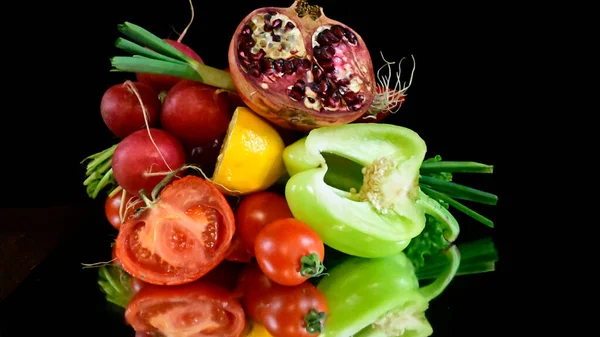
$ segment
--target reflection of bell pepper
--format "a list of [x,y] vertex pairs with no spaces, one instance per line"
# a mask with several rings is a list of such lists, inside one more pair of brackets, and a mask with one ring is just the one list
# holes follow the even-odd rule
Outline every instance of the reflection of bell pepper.
[[413,265],[403,252],[391,256],[371,259],[353,257],[332,268],[319,284],[318,288],[326,297],[329,308],[329,313],[324,333],[319,337],[395,337],[399,336],[422,337],[429,336],[434,332],[425,315],[429,302],[440,294],[455,276],[460,264],[460,255],[456,246],[451,246],[445,253],[450,262],[447,268],[437,279],[425,286],[420,287]]
[[[294,217],[306,223],[319,233],[325,244],[350,255],[373,258],[395,254],[406,248],[412,238],[420,234],[425,225],[425,210],[435,208],[436,202],[424,197],[418,186],[419,171],[426,152],[425,142],[412,130],[399,126],[384,124],[349,124],[339,126],[319,128],[311,131],[308,136],[287,147],[284,152],[284,161],[290,177],[286,185],[286,198]],[[344,166],[344,160],[361,169],[359,173],[351,170],[348,164],[343,174],[337,174],[338,182],[346,188],[330,186],[326,176],[332,165],[338,170],[339,166]],[[453,217],[447,211],[444,217]],[[457,232],[450,235],[455,237]]]

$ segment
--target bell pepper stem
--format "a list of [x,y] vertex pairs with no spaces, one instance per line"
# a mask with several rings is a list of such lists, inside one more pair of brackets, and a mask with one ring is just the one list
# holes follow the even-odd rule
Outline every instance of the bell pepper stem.
[[450,283],[456,274],[459,268],[460,264],[460,254],[459,250],[455,245],[451,245],[444,254],[447,259],[448,259],[449,263],[445,271],[441,274],[431,283],[426,286],[420,288],[421,294],[429,301],[434,299],[441,294]]
[[446,225],[443,231],[444,238],[451,243],[455,241],[460,233],[460,229],[458,221],[455,218],[447,209],[443,207],[434,199],[430,197],[422,191],[419,191],[419,198],[417,203],[423,207],[425,213],[432,216]]

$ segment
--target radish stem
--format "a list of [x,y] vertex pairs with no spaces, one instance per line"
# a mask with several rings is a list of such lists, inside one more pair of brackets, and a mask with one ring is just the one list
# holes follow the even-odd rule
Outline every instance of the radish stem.
[[[141,27],[131,23],[126,22],[118,26],[119,31],[130,38],[132,41],[125,42],[117,40],[118,47],[135,55],[131,57],[115,57],[111,58],[111,63],[113,67],[112,71],[143,73],[149,73],[161,75],[168,75],[201,82],[211,86],[236,92],[230,72],[208,66],[200,63],[188,57],[177,49],[150,32]],[[149,48],[161,56],[143,51],[139,50],[144,47]]]
[[123,38],[118,38],[115,43],[115,47],[132,54],[138,55],[159,60],[170,62],[183,64],[187,64],[187,63],[171,57],[166,56],[151,50],[143,47],[135,43],[130,41]]
[[111,63],[114,68],[112,71],[140,73],[149,73],[161,75],[167,75],[174,76],[179,78],[197,81],[202,81],[202,77],[188,64],[184,64],[164,61],[138,56],[131,57],[117,56],[112,58],[111,59]]
[[420,185],[421,190],[435,200],[439,200],[444,202],[467,215],[479,222],[491,228],[494,228],[494,224],[493,221],[476,212],[468,207],[446,195],[446,194],[438,192],[424,185]]
[[422,163],[420,170],[423,172],[431,173],[436,172],[459,173],[493,173],[494,166],[475,162],[451,161],[441,161],[437,162],[426,162]]
[[437,191],[445,193],[454,198],[459,199],[466,200],[489,205],[497,205],[498,197],[494,194],[482,191],[463,185],[427,176],[421,176],[418,183],[429,186]]
[[137,25],[125,21],[125,23],[118,25],[118,30],[125,35],[131,38],[133,41],[145,46],[161,54],[186,62],[193,60],[180,51],[147,30]]
[[90,198],[95,199],[102,190],[110,186],[116,186],[117,184],[114,178],[112,168],[112,156],[118,144],[115,144],[107,149],[89,156],[82,161],[82,164],[88,161],[85,174],[86,178],[83,183],[86,188],[86,192]]

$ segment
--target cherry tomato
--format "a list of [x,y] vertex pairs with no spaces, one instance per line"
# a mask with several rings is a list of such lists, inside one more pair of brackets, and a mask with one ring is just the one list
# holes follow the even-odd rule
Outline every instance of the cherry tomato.
[[263,191],[248,195],[241,201],[235,213],[236,225],[236,230],[250,255],[254,257],[254,247],[257,235],[262,228],[271,222],[279,219],[292,218],[293,216],[284,196],[273,192],[267,192]]
[[[106,217],[109,222],[115,229],[119,230],[121,226],[121,206],[124,193],[120,192],[106,198],[105,205],[105,213]],[[125,198],[126,202],[122,209],[124,218],[126,219],[131,217],[135,212],[135,210],[144,205],[142,200],[136,197],[125,192]]]
[[222,194],[213,184],[199,177],[190,175],[174,181],[166,186],[160,193],[156,201],[136,216],[123,224],[116,240],[116,254],[127,273],[148,283],[162,285],[174,285],[192,282],[206,274],[221,262],[229,248],[235,228],[233,211]]
[[251,319],[263,325],[272,336],[281,337],[316,337],[323,330],[328,312],[328,308],[325,297],[313,284],[306,282],[296,286],[283,286],[273,282],[269,282],[268,278],[255,266],[250,265],[242,271],[238,286],[246,289],[243,299],[244,308]]
[[246,322],[244,312],[241,305],[227,290],[212,283],[199,281],[193,283],[177,286],[148,286],[144,288],[137,294],[133,298],[126,308],[125,317],[126,322],[137,332],[157,333],[161,335],[173,337],[204,337],[208,336],[223,337],[239,337],[244,329]]
[[292,286],[300,284],[312,277],[320,275],[324,270],[323,264],[324,254],[324,243],[317,233],[305,223],[293,218],[278,219],[270,223],[261,230],[256,238],[255,247],[256,259],[260,268],[271,280],[285,286]]

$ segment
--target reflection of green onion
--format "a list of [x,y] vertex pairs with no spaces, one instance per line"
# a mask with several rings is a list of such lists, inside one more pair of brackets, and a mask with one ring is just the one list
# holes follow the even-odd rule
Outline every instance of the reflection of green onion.
[[[485,238],[469,242],[463,243],[457,245],[461,256],[459,269],[456,275],[465,275],[483,273],[495,271],[495,264],[499,259],[498,253],[491,238]],[[416,270],[417,277],[421,280],[433,279],[446,269],[447,261],[442,255],[428,260],[424,265]]]

